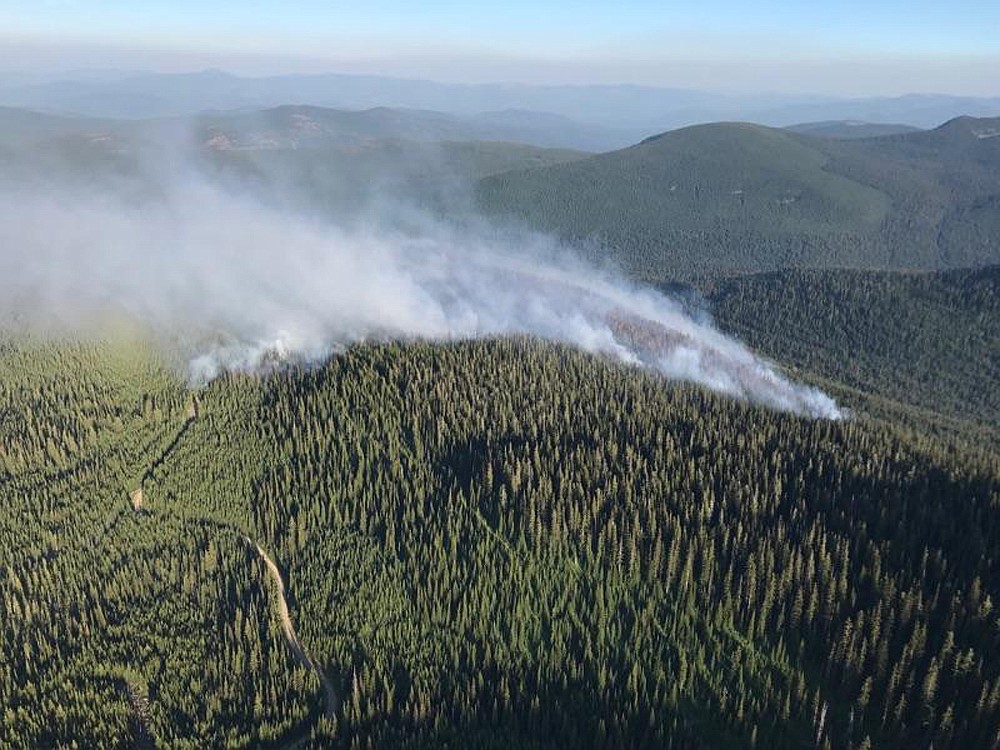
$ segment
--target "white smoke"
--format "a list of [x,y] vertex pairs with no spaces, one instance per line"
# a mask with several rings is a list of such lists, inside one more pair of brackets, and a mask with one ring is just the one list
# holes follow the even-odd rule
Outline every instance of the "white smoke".
[[814,417],[837,418],[842,414],[833,400],[818,390],[792,383],[738,342],[686,314],[676,301],[576,261],[551,240],[529,235],[503,235],[484,226],[477,230],[410,215],[407,221],[356,223],[350,229],[280,210],[198,180],[182,182],[156,199],[130,202],[119,197],[38,191],[0,194],[0,298],[12,309],[32,311],[36,317],[73,323],[89,312],[118,309],[152,326],[198,341],[200,350],[190,360],[190,375],[196,381],[208,380],[225,368],[253,369],[270,357],[320,358],[362,339],[411,338],[450,340],[509,334],[528,334],[567,343],[768,406]]

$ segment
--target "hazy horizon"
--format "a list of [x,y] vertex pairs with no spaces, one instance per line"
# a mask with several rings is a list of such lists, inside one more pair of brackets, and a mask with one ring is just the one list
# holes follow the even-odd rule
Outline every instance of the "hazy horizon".
[[174,73],[216,68],[244,76],[327,73],[363,74],[456,83],[565,84],[628,84],[740,94],[763,93],[857,97],[931,93],[981,97],[1000,96],[1000,44],[990,30],[1000,26],[1000,9],[964,0],[940,7],[904,5],[896,0],[874,6],[852,0],[832,8],[804,6],[785,0],[763,3],[749,14],[730,0],[713,0],[686,8],[666,8],[642,0],[626,8],[597,3],[536,5],[518,2],[461,8],[442,2],[425,3],[417,14],[400,2],[386,1],[362,9],[310,2],[292,9],[273,2],[248,7],[225,1],[208,4],[149,2],[140,7],[86,0],[50,0],[40,3],[0,2],[0,46],[4,51],[0,74],[91,70],[129,70]]
[[83,80],[94,77],[184,76],[215,73],[242,79],[261,80],[291,77],[312,77],[335,76],[380,79],[472,87],[579,88],[636,88],[738,97],[771,97],[784,100],[848,101],[870,99],[887,99],[909,97],[934,96],[976,99],[1000,99],[1000,91],[976,93],[928,87],[864,93],[826,92],[815,90],[745,89],[650,82],[631,81],[626,79],[566,81],[556,79],[533,81],[510,78],[489,78],[462,80],[445,75],[421,74],[404,70],[398,72],[370,70],[360,64],[333,67],[313,66],[310,61],[293,62],[283,68],[279,63],[272,69],[236,65],[216,64],[207,58],[205,64],[146,66],[85,65],[47,68],[12,67],[6,68],[0,64],[0,84],[14,82],[49,82]]

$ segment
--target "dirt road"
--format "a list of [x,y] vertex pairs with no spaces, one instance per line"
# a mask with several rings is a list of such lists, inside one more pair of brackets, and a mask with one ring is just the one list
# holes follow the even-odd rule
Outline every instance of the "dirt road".
[[[324,672],[308,654],[296,635],[289,610],[285,588],[279,568],[258,543],[246,536],[242,535],[245,542],[255,550],[265,564],[266,569],[276,588],[276,598],[279,620],[285,640],[297,659],[302,665],[316,673],[320,680],[324,694],[324,713],[327,718],[335,718],[338,707],[336,692],[332,683]],[[158,468],[164,464],[191,426],[200,417],[200,406],[197,396],[192,396],[185,413],[184,421],[173,438],[158,457],[150,464],[143,477],[143,481],[150,479]],[[141,482],[129,495],[133,510],[137,512],[142,510],[145,499]],[[286,750],[300,747],[308,741],[308,735],[286,746]],[[141,718],[148,718],[148,697],[142,704]]]
[[245,541],[254,547],[261,558],[264,562],[270,576],[276,586],[279,620],[286,641],[298,660],[305,666],[315,672],[321,681],[324,693],[325,713],[328,718],[335,717],[337,709],[337,700],[335,691],[331,682],[326,675],[307,653],[296,635],[288,607],[284,584],[279,569],[276,564],[259,545],[248,537],[244,537]]

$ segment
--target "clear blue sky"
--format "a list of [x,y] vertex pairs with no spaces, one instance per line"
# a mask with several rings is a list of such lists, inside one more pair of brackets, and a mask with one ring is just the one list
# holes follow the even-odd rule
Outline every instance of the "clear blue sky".
[[812,90],[867,94],[866,89],[949,89],[964,93],[1000,93],[1000,0],[903,1],[899,0],[774,0],[752,3],[735,0],[577,2],[525,2],[358,0],[346,2],[251,0],[35,0],[28,2],[0,0],[0,67],[65,66],[191,68],[206,64],[254,73],[301,70],[344,69],[457,80],[572,81],[618,81],[735,89],[780,90]]

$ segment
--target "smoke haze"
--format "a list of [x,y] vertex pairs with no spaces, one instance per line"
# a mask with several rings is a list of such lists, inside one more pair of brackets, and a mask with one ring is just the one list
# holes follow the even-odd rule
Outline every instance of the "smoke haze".
[[685,313],[679,302],[584,264],[551,240],[532,234],[504,232],[480,222],[449,223],[395,206],[388,220],[383,212],[372,212],[368,221],[353,218],[349,226],[265,205],[259,198],[236,194],[202,178],[177,179],[155,199],[128,200],[111,193],[38,188],[0,193],[0,299],[9,310],[40,323],[80,326],[87,316],[109,310],[126,314],[184,343],[190,354],[189,377],[200,384],[226,369],[251,370],[275,355],[314,360],[367,338],[453,340],[485,336],[527,334],[566,343],[778,409],[816,417],[837,418],[842,414],[832,399],[817,390],[790,382],[741,344]]

